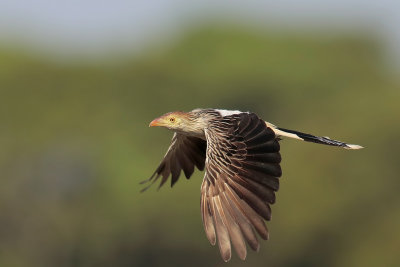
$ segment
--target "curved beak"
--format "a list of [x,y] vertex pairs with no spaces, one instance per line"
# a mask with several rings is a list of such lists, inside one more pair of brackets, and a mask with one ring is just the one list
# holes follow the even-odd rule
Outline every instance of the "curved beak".
[[160,126],[160,120],[161,119],[158,118],[154,119],[154,120],[150,122],[149,127]]

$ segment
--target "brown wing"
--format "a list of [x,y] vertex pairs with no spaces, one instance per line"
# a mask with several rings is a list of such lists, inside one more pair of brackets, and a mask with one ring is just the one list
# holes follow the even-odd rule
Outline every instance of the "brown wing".
[[272,129],[267,127],[264,122],[257,115],[250,113],[242,113],[237,115],[228,116],[214,122],[205,131],[208,146],[206,154],[206,171],[201,190],[201,209],[204,228],[208,239],[214,246],[217,237],[222,258],[227,262],[231,256],[231,242],[241,260],[246,258],[246,241],[253,250],[259,251],[259,244],[255,231],[264,239],[268,239],[268,231],[264,220],[270,220],[271,216],[270,204],[275,203],[275,192],[279,187],[278,177],[281,176],[279,144]]
[[204,169],[206,153],[206,148],[207,146],[206,141],[196,137],[185,136],[185,135],[174,133],[171,144],[165,156],[156,170],[150,178],[141,183],[152,182],[149,186],[145,187],[142,191],[144,191],[148,188],[161,177],[162,177],[159,187],[161,187],[167,180],[171,174],[171,187],[173,186],[180,176],[182,169],[187,179],[193,174],[195,165],[200,170]]

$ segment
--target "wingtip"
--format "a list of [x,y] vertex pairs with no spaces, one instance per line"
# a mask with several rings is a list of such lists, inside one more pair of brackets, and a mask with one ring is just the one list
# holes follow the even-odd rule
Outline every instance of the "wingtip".
[[148,190],[151,185],[152,184],[149,185],[145,187],[140,190],[140,193],[142,193]]
[[214,246],[216,245],[216,239],[214,235],[213,239],[209,240],[209,241],[213,247]]
[[225,262],[226,262],[230,261],[231,257],[231,253],[226,253],[228,254],[222,255],[222,257],[224,261]]
[[244,261],[245,259],[246,261],[247,254],[247,250],[242,251],[244,252],[238,253],[239,258]]
[[220,246],[220,254],[224,262],[226,262],[230,261],[230,260],[232,256],[232,253],[230,245],[229,247],[221,248]]

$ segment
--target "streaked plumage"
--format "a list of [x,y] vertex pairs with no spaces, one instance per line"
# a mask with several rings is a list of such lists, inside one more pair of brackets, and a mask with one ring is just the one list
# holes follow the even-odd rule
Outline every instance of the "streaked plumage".
[[188,179],[193,173],[196,166],[200,170],[205,169],[205,175],[201,187],[201,214],[206,235],[211,244],[218,244],[223,260],[228,261],[231,257],[231,244],[241,259],[246,259],[246,243],[254,250],[259,251],[259,242],[257,238],[257,234],[263,239],[268,239],[268,230],[264,222],[271,219],[271,210],[270,205],[275,202],[275,193],[279,188],[279,178],[282,174],[280,164],[281,158],[279,140],[284,137],[288,137],[306,141],[341,147],[348,149],[358,149],[362,146],[348,144],[325,137],[319,137],[277,127],[260,119],[255,113],[212,109],[196,109],[188,113],[180,112],[167,113],[151,122],[150,126],[163,126],[175,131],[171,144],[164,158],[152,176],[144,182],[152,182],[142,192],[161,177],[160,187],[171,177],[171,187],[175,184],[182,171]]

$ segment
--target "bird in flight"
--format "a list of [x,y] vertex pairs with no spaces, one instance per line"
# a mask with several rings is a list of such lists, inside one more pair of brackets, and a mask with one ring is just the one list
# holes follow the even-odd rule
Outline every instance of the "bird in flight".
[[311,142],[350,149],[361,149],[359,145],[349,144],[326,137],[320,137],[292,130],[281,128],[263,120],[254,113],[215,109],[195,109],[189,112],[171,112],[153,120],[149,126],[159,126],[167,128],[174,132],[171,144],[163,159],[153,175],[142,183],[151,183],[141,191],[144,191],[161,177],[160,187],[170,178],[171,187],[177,182],[182,170],[187,179],[191,177],[196,167],[201,171],[205,169],[205,173],[201,188],[201,214],[206,236],[212,245],[218,244],[223,261],[229,261],[231,257],[231,244],[242,261],[247,257],[246,242],[252,250],[258,251],[260,247],[257,234],[263,239],[267,241],[269,233],[264,220],[271,220],[271,210],[270,205],[275,202],[275,193],[279,188],[279,178],[282,174],[280,164],[281,160],[279,140],[286,137]]

